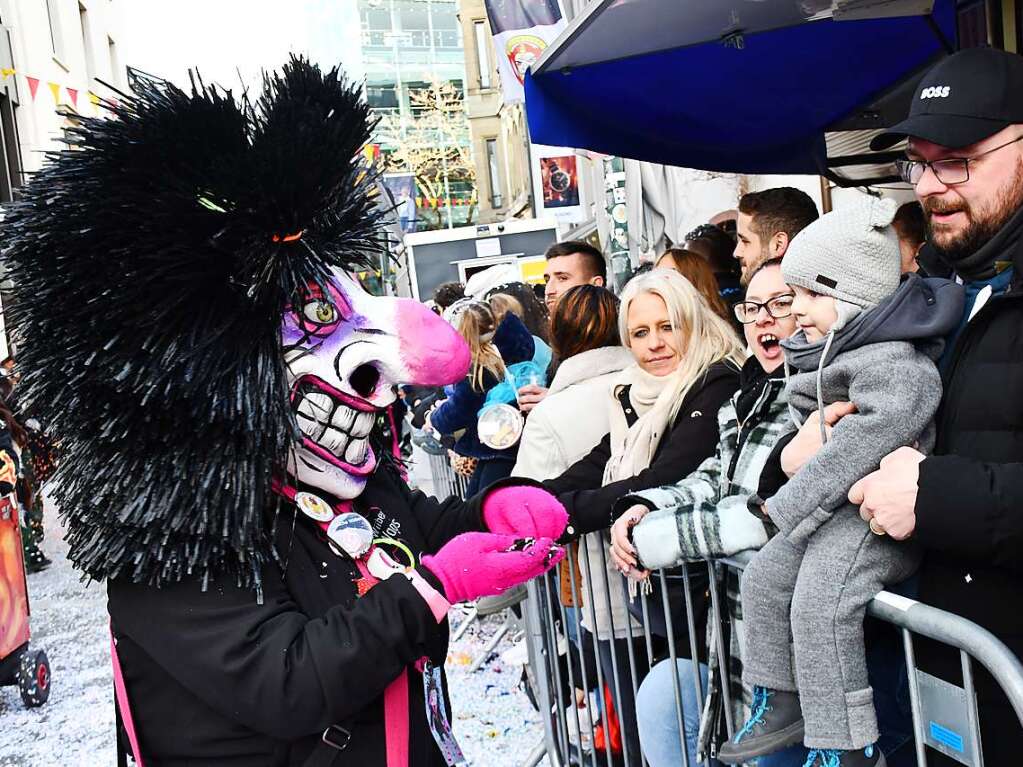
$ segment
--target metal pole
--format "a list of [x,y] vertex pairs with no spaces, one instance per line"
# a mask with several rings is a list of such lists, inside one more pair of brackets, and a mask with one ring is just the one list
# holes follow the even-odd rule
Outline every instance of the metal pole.
[[984,761],[982,749],[978,710],[970,657],[964,650],[960,650],[964,687],[967,699],[967,705],[968,721],[972,736],[973,754],[973,767],[983,767]]
[[680,683],[678,677],[678,661],[674,633],[672,629],[671,613],[668,595],[667,578],[662,568],[659,573],[661,587],[662,605],[664,611],[669,649],[670,667],[675,700],[676,720],[678,728],[683,767],[689,767],[688,752],[686,742]]
[[911,710],[914,732],[914,741],[917,763],[918,767],[926,767],[927,763],[924,741],[924,732],[922,718],[922,711],[912,635],[908,629],[902,629],[904,651],[910,692]]

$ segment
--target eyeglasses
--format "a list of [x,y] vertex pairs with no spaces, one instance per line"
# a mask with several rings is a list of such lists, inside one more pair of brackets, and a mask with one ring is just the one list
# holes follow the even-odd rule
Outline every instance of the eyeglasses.
[[789,293],[777,296],[763,303],[751,301],[743,301],[735,304],[733,310],[738,321],[743,324],[750,324],[756,321],[761,309],[765,309],[771,318],[780,319],[791,316],[794,294]]
[[915,186],[920,182],[927,167],[933,171],[939,182],[947,186],[965,183],[969,180],[969,164],[984,156],[1023,140],[1023,134],[1006,143],[969,158],[948,158],[929,162],[920,160],[902,159],[896,160],[895,165],[902,179]]

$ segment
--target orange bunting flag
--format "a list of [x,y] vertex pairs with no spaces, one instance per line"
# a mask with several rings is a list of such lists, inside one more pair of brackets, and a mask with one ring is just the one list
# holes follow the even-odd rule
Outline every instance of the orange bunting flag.
[[77,100],[79,92],[78,89],[67,87],[66,86],[66,90],[71,101],[73,106],[77,109]]
[[35,100],[38,89],[40,82],[39,78],[34,78],[26,75],[26,80],[29,88],[32,100]]
[[57,83],[52,82],[48,82],[48,86],[52,93],[55,101],[58,105],[60,102],[60,98],[59,94],[61,86]]

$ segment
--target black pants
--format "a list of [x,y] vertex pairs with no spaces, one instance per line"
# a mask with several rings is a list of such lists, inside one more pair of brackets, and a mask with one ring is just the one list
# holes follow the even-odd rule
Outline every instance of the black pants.
[[498,457],[490,459],[480,459],[468,483],[466,491],[466,498],[471,497],[498,480],[511,476],[515,462],[515,458]]

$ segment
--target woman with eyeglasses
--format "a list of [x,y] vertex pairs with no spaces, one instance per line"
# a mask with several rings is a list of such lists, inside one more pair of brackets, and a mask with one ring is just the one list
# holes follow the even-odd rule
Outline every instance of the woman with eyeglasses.
[[[754,355],[742,367],[739,392],[718,411],[719,440],[716,452],[679,483],[625,496],[616,503],[616,510],[628,509],[611,528],[611,556],[616,566],[632,578],[643,576],[647,571],[760,548],[774,532],[747,510],[746,499],[757,490],[761,471],[778,438],[792,429],[785,395],[784,354],[779,342],[794,333],[797,325],[791,311],[793,294],[781,277],[780,258],[766,261],[751,277],[745,298],[734,306],[735,318],[743,325],[746,342]],[[642,750],[651,767],[682,764],[670,659],[656,665],[642,683],[637,696],[637,717]],[[677,666],[689,765],[698,765],[709,744],[696,742],[702,716],[694,685],[696,667],[690,659],[678,659]],[[731,675],[729,681],[734,721],[743,721],[740,654],[741,622],[737,581],[727,589],[729,595]],[[702,688],[716,702],[704,715],[722,721],[722,681],[717,674],[716,639],[714,626],[709,635],[709,665],[698,664]],[[783,764],[791,755],[783,752],[760,759],[760,767]]]

